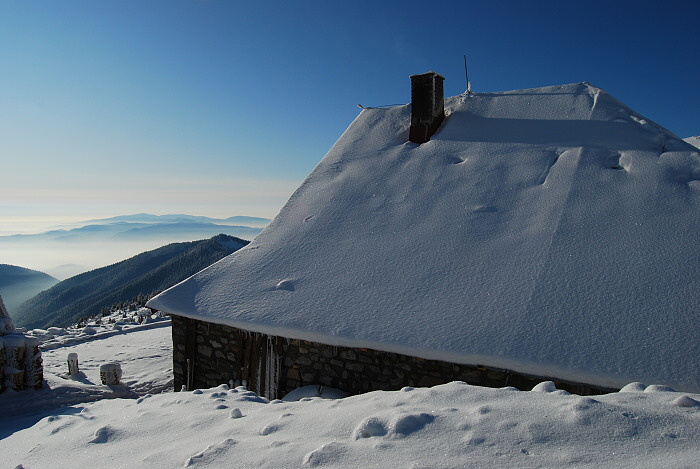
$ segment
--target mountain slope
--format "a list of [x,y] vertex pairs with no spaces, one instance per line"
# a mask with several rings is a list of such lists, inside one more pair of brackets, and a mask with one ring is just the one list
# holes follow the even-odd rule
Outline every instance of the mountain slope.
[[84,316],[99,313],[102,308],[110,306],[117,302],[129,300],[141,294],[147,294],[164,289],[188,277],[246,245],[247,241],[225,235],[218,235],[210,239],[190,242],[170,244],[154,250],[145,252],[124,261],[105,267],[81,274],[61,282],[19,306],[13,316],[16,324],[23,327],[32,328],[54,326],[64,326],[74,323]]
[[12,265],[4,264],[0,264],[0,296],[2,296],[8,309],[12,313],[21,304],[25,301],[31,298],[40,292],[49,288],[58,283],[57,279],[45,273],[34,270]]

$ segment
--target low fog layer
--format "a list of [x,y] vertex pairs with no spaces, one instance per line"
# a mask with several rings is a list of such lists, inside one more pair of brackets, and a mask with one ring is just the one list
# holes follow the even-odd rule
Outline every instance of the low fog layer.
[[0,262],[28,268],[47,273],[61,280],[83,272],[115,263],[145,251],[152,250],[170,243],[206,239],[221,233],[249,240],[253,239],[262,229],[267,220],[253,217],[233,217],[226,219],[214,219],[186,215],[156,216],[147,213],[86,222],[83,226],[66,228],[33,235],[0,236]]

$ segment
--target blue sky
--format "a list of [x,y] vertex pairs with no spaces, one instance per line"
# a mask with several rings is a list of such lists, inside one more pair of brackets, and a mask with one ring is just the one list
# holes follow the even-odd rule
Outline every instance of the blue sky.
[[447,96],[464,92],[463,54],[468,55],[470,78],[475,92],[507,90],[585,81],[603,88],[640,113],[684,137],[700,134],[700,41],[697,36],[700,6],[686,2],[507,2],[325,1],[245,2],[177,0],[159,1],[0,1],[0,155],[0,223],[22,230],[34,223],[135,213],[186,213],[215,216],[250,215],[272,217],[358,114],[357,103],[369,106],[409,102],[409,75],[434,70],[444,75]]

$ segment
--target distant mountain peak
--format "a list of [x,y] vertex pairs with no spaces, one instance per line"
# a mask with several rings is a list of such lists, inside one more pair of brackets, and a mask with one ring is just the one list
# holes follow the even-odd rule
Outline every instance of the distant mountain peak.
[[246,223],[253,223],[246,226],[255,226],[266,225],[270,220],[265,218],[245,216],[234,216],[226,218],[216,218],[184,214],[171,214],[157,215],[146,213],[138,213],[129,215],[122,215],[111,217],[84,221],[83,223],[91,225],[95,224],[130,223],[177,223],[190,222],[225,224],[236,223],[246,225]]

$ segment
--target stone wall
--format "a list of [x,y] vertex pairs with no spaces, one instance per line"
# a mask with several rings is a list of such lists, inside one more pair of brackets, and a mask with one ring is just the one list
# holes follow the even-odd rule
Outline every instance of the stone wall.
[[462,365],[373,350],[332,346],[300,340],[277,337],[273,338],[226,326],[173,316],[173,347],[175,389],[179,390],[187,381],[187,323],[193,333],[194,350],[188,350],[193,370],[193,387],[212,387],[223,383],[248,381],[249,389],[259,392],[255,386],[254,363],[245,363],[252,354],[244,352],[247,343],[278,342],[280,358],[279,381],[274,393],[265,397],[273,398],[280,397],[292,390],[305,385],[322,385],[340,389],[351,394],[357,394],[374,390],[396,390],[405,386],[426,387],[458,380],[475,385],[494,387],[512,386],[526,391],[545,380],[555,381],[558,388],[582,395],[605,393],[614,390],[577,383],[559,381],[551,378],[522,375],[508,370],[494,369],[476,365]]
[[[173,315],[172,320],[173,354],[174,390],[180,390],[182,386],[188,384],[187,379],[188,368],[187,359],[191,360],[190,365],[192,372],[193,381],[188,388],[208,388],[232,381],[241,381],[241,362],[239,364],[242,341],[244,334],[242,330],[216,324],[193,320]],[[188,327],[194,327],[194,350],[189,352],[186,335]]]

